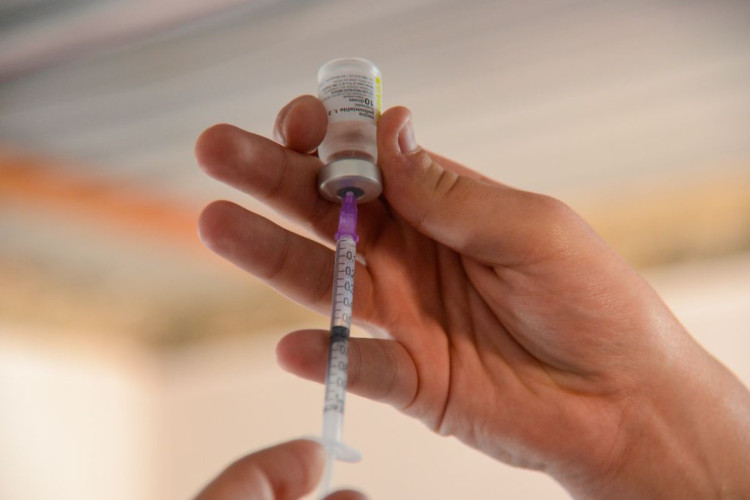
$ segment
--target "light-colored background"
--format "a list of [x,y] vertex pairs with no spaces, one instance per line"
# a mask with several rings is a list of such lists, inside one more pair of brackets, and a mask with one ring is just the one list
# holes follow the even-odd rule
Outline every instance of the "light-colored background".
[[[326,327],[326,319],[303,310],[208,253],[196,238],[195,221],[202,205],[218,197],[232,199],[272,217],[271,211],[201,175],[192,156],[193,139],[211,123],[226,121],[260,133],[269,133],[276,111],[296,94],[314,93],[316,67],[331,58],[352,55],[371,58],[383,71],[385,104],[411,106],[420,143],[505,182],[558,196],[573,206],[656,287],[698,340],[744,380],[750,382],[750,21],[750,4],[743,1],[426,1],[177,1],[9,0],[0,5],[0,499],[186,499],[225,464],[252,449],[319,430],[322,389],[284,373],[274,365],[274,344],[293,328]],[[566,498],[566,494],[545,476],[500,465],[386,408],[352,396],[347,403],[346,441],[365,453],[363,463],[336,468],[336,482],[360,488],[375,498]]]

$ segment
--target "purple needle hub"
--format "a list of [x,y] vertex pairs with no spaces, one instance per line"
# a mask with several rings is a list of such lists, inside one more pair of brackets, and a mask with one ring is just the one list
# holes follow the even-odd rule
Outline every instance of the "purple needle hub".
[[339,221],[338,230],[335,235],[335,239],[338,240],[342,237],[347,235],[353,238],[356,244],[359,238],[356,231],[357,221],[357,207],[355,194],[351,191],[347,191],[342,201],[339,217]]

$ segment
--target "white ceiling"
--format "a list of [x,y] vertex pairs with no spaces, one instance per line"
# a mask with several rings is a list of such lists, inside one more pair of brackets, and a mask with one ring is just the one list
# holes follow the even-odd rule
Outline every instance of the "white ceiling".
[[[572,201],[654,182],[668,184],[730,170],[748,170],[750,163],[750,3],[745,0],[534,0],[530,1],[400,0],[360,1],[224,0],[92,1],[12,0],[0,4],[0,150],[22,149],[61,160],[57,168],[196,208],[216,197],[243,199],[199,172],[192,155],[194,140],[203,129],[216,122],[228,122],[268,135],[278,108],[298,94],[314,93],[317,66],[332,58],[351,55],[367,57],[378,64],[383,73],[385,106],[403,104],[413,108],[418,139],[424,146],[466,163],[502,181],[560,196]],[[0,200],[0,246],[19,255],[33,248],[39,262],[67,261],[83,267],[100,258],[99,270],[119,261],[118,245],[91,237],[65,242],[56,220],[30,206],[6,205]],[[148,278],[153,262],[142,272]]]
[[[18,29],[0,38],[6,76],[0,84],[0,137],[12,145],[75,158],[92,167],[92,174],[136,181],[194,199],[209,183],[193,168],[192,143],[203,128],[217,121],[228,121],[261,133],[268,133],[276,110],[296,94],[314,92],[316,67],[330,58],[352,54],[371,58],[383,69],[386,105],[404,104],[414,108],[418,137],[427,146],[464,161],[498,178],[539,189],[584,186],[601,181],[619,183],[656,172],[712,167],[747,159],[750,152],[750,3],[743,1],[534,1],[530,2],[430,1],[283,1],[252,3],[162,0],[155,2],[72,2],[68,11]],[[33,53],[42,66],[21,71],[6,61]]]

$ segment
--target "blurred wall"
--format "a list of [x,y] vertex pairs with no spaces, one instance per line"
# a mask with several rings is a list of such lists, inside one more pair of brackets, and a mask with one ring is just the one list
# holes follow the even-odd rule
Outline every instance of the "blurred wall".
[[161,389],[155,378],[157,372],[155,362],[145,349],[129,342],[95,341],[96,333],[70,335],[54,330],[42,332],[0,323],[0,498],[7,500],[81,499],[105,499],[115,500],[156,499],[154,477],[159,430],[157,426],[157,397]]

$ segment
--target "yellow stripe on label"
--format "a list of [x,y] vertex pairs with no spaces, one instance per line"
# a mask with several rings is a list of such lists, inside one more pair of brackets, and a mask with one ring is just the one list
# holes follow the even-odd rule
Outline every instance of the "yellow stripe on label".
[[382,113],[382,85],[380,76],[375,75],[375,109],[376,121],[379,120]]

